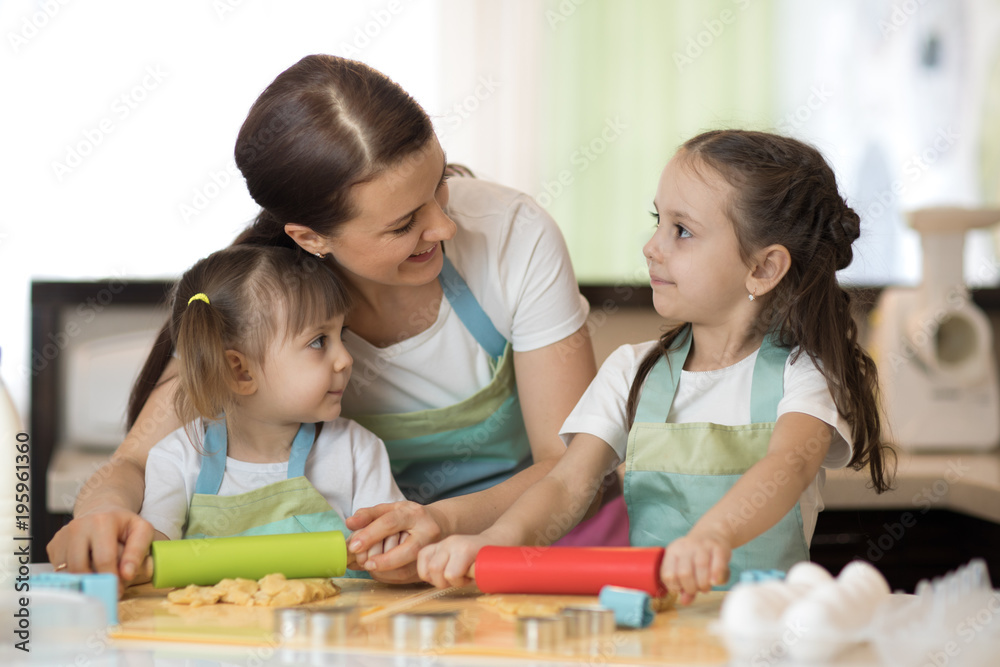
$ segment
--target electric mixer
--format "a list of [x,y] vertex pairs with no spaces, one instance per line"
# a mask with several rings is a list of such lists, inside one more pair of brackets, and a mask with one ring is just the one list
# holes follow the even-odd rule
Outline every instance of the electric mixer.
[[966,230],[1000,223],[1000,209],[927,208],[908,213],[908,223],[921,234],[923,254],[923,283],[915,288],[887,288],[880,297],[873,329],[872,348],[878,367],[884,410],[893,441],[908,449],[989,449],[1000,443],[1000,390],[990,322],[973,302],[963,279],[963,249]]

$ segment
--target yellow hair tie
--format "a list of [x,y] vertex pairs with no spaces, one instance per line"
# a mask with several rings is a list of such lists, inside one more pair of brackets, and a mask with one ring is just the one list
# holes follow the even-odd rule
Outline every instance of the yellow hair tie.
[[206,294],[202,293],[197,293],[191,297],[188,301],[189,306],[193,301],[198,300],[204,301],[206,304],[210,304],[209,298]]

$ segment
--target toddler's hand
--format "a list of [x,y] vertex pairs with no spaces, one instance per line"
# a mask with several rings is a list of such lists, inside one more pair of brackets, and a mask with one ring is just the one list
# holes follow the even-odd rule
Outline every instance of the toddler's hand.
[[728,580],[729,574],[728,566],[732,551],[729,542],[724,536],[717,533],[693,531],[686,536],[673,541],[668,545],[661,568],[661,578],[668,591],[678,593],[680,603],[684,605],[690,604],[698,592],[709,592],[712,586],[724,584]]
[[454,535],[420,550],[417,561],[417,570],[421,579],[437,587],[464,586],[474,582],[469,575],[469,571],[481,547],[488,545],[489,541],[478,535]]
[[355,567],[351,569],[364,569],[371,570],[375,569],[373,557],[384,554],[388,554],[391,550],[404,543],[410,534],[404,531],[390,535],[385,538],[381,541],[373,544],[365,551],[354,554],[349,554],[355,562]]

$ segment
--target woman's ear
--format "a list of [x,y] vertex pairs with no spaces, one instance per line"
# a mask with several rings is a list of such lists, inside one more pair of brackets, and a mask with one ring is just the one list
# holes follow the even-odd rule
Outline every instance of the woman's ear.
[[756,254],[756,263],[747,280],[747,291],[755,296],[762,296],[772,290],[788,272],[791,262],[790,254],[784,246],[779,244],[774,244],[764,248]]
[[231,371],[229,382],[232,390],[239,395],[248,396],[254,394],[257,389],[257,383],[253,376],[248,359],[241,353],[235,350],[226,350],[225,355]]
[[317,254],[324,255],[328,253],[327,243],[325,238],[307,226],[295,223],[286,223],[284,226],[285,233],[299,246],[311,254]]

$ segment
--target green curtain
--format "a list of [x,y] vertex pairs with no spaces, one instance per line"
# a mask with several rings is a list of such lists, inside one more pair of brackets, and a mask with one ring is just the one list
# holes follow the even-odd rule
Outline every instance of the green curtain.
[[546,0],[541,154],[543,179],[537,198],[557,220],[567,240],[579,282],[586,284],[639,284],[649,281],[640,249],[652,233],[653,220],[649,215],[659,174],[680,143],[701,131],[720,127],[773,128],[775,117],[774,1],[763,0]]

